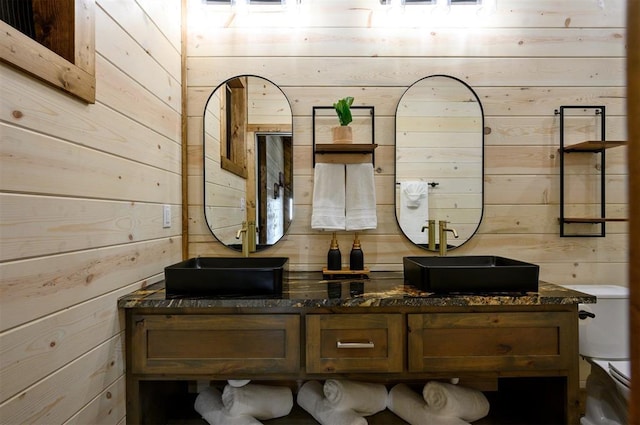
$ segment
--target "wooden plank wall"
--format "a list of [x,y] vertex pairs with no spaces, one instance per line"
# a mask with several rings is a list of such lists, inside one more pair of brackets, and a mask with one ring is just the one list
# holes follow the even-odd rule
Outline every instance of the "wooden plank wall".
[[[559,121],[553,110],[562,105],[594,104],[607,106],[607,138],[626,139],[625,70],[625,1],[498,0],[495,13],[479,14],[469,6],[453,6],[448,14],[436,15],[407,7],[407,14],[388,14],[376,0],[305,0],[296,16],[253,8],[248,15],[234,15],[229,8],[209,6],[198,0],[189,0],[187,50],[189,255],[238,255],[217,243],[204,224],[202,201],[201,129],[204,102],[211,91],[224,79],[239,74],[258,74],[278,84],[291,102],[294,118],[294,170],[295,207],[293,225],[283,240],[263,255],[290,257],[292,269],[319,270],[324,264],[331,236],[310,229],[311,199],[313,186],[311,118],[312,106],[328,106],[341,96],[354,95],[356,105],[375,105],[376,172],[378,229],[361,234],[366,264],[374,270],[400,270],[402,256],[427,254],[410,243],[399,231],[394,212],[394,114],[400,96],[411,83],[431,74],[448,74],[464,80],[479,94],[485,113],[485,125],[490,132],[485,138],[485,210],[479,232],[455,254],[499,254],[541,264],[541,279],[562,284],[627,284],[627,223],[607,224],[607,238],[559,238],[559,189]],[[627,211],[625,148],[617,148],[607,153],[607,207],[611,216],[624,217]],[[584,176],[567,195],[576,209],[590,209],[598,165],[593,156],[569,161],[568,172]],[[347,252],[353,236],[341,231],[338,239]],[[575,123],[570,130],[578,135],[587,131]]]
[[[6,66],[0,64],[0,124],[2,165],[0,171],[0,423],[92,423],[117,424],[125,421],[124,321],[116,306],[118,297],[162,278],[164,266],[182,260],[181,210],[181,3],[174,0],[142,0],[130,1],[98,0],[96,8],[96,104],[88,105]],[[173,226],[165,230],[162,225],[162,204],[170,205]]]

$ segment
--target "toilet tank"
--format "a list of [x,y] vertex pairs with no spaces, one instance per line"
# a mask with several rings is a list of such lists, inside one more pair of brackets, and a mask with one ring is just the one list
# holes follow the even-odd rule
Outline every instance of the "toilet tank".
[[603,359],[629,359],[629,315],[628,311],[629,293],[628,288],[614,285],[565,285],[565,287],[581,292],[597,296],[597,304],[578,304],[578,310],[593,313],[595,317],[588,317],[579,320],[579,351],[582,356]]

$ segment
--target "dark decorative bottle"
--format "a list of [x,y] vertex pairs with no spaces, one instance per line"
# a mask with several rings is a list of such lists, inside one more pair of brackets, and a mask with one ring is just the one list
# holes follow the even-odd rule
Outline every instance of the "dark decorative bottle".
[[350,270],[364,270],[364,256],[359,239],[358,240],[358,235],[356,232],[350,255]]
[[341,262],[341,251],[340,253],[335,231],[333,235],[330,248],[328,252],[327,261],[327,270],[341,270],[342,267]]

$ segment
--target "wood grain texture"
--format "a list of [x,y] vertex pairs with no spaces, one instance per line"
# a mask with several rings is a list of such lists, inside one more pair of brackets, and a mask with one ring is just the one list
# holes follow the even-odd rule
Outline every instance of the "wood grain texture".
[[118,311],[113,308],[113,304],[117,302],[117,298],[142,287],[144,282],[138,282],[96,298],[94,302],[81,304],[52,314],[45,320],[36,321],[24,329],[14,329],[0,335],[0,342],[3,348],[1,364],[0,379],[3,383],[0,394],[3,400],[15,395],[22,389],[34,383],[43,375],[48,375],[66,364],[68,358],[76,358],[104,341],[124,331],[124,323]]
[[0,27],[2,35],[0,39],[0,57],[5,64],[9,64],[50,85],[89,103],[94,103],[96,98],[95,51],[93,32],[94,28],[94,6],[95,0],[77,0],[63,3],[68,7],[78,8],[78,13],[73,12],[69,18],[75,26],[73,34],[69,34],[71,43],[74,51],[70,53],[68,44],[67,53],[58,54],[27,36],[4,22],[0,22]]
[[[97,45],[96,63],[88,58],[83,47],[76,59],[98,76],[95,103],[90,105],[37,82],[33,78],[4,64],[0,65],[0,98],[2,145],[0,186],[2,234],[0,249],[0,349],[0,417],[6,423],[122,423],[125,419],[123,320],[115,302],[119,296],[161,280],[163,267],[181,260],[181,143],[180,44],[174,45],[174,29],[180,29],[180,15],[173,0],[126,2],[75,0],[79,21],[94,15],[99,22],[76,35],[77,46]],[[171,207],[173,227],[162,228],[162,208],[165,204]],[[43,66],[44,71],[56,73],[56,67]],[[62,80],[75,77],[70,70]]]
[[[253,73],[266,77],[282,88],[293,110],[295,211],[292,227],[280,243],[263,254],[289,256],[292,270],[319,270],[324,264],[329,237],[309,228],[313,187],[311,107],[331,104],[337,92],[354,95],[356,104],[375,106],[376,180],[378,228],[362,234],[366,263],[374,270],[399,270],[402,256],[426,254],[410,244],[399,231],[395,215],[395,114],[399,99],[410,84],[431,74],[454,75],[472,86],[482,102],[485,118],[484,215],[476,236],[457,251],[460,255],[496,253],[542,264],[542,275],[557,283],[600,282],[626,284],[624,247],[628,239],[628,223],[608,223],[606,240],[558,238],[559,189],[559,120],[553,111],[561,105],[602,104],[607,106],[607,138],[626,140],[625,45],[625,1],[607,2],[605,8],[573,2],[501,2],[495,14],[476,19],[474,26],[461,31],[468,13],[457,10],[435,21],[408,7],[402,21],[381,23],[378,6],[363,1],[357,5],[331,1],[305,6],[300,10],[301,23],[294,32],[286,32],[275,13],[266,23],[258,10],[251,17],[240,17],[189,2],[190,28],[187,48],[189,147],[189,255],[237,255],[214,241],[203,221],[200,140],[202,108],[209,94],[221,81],[236,74]],[[598,208],[592,201],[599,192],[599,158],[569,156],[566,166],[573,188],[567,195],[571,211],[578,215]],[[627,216],[627,147],[607,151],[607,211],[613,217]],[[584,138],[593,128],[593,122],[572,122],[568,129],[573,138]],[[338,232],[343,244],[349,244],[350,234]],[[575,225],[591,231],[592,225]],[[420,18],[427,26],[415,25]],[[469,43],[472,38],[483,43]]]
[[218,374],[232,378],[235,370],[245,373],[288,373],[297,372],[300,367],[300,316],[291,314],[285,315],[210,315],[133,315],[130,323],[132,327],[132,342],[139,348],[132,357],[132,372],[139,373]]
[[640,386],[636,383],[640,382],[640,366],[638,362],[640,355],[640,294],[640,163],[640,21],[640,2],[636,0],[628,0],[627,24],[630,29],[628,41],[627,78],[627,85],[629,116],[628,127],[630,144],[628,157],[629,177],[629,215],[630,219],[629,228],[629,274],[630,302],[629,308],[630,316],[630,354],[632,361],[632,374],[631,378],[634,383],[632,387],[629,402],[629,423],[640,423]]

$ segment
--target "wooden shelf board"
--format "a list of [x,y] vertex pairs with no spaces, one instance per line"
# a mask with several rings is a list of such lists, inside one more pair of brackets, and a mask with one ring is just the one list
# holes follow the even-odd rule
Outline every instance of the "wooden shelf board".
[[565,152],[597,152],[602,150],[620,146],[623,146],[627,144],[627,141],[585,141],[577,144],[563,147]]
[[364,277],[368,277],[371,271],[366,267],[362,270],[351,270],[348,268],[343,268],[340,270],[328,270],[325,266],[322,271],[323,275],[323,278],[330,279],[344,279]]
[[571,218],[565,217],[564,220],[565,223],[590,223],[597,224],[607,222],[624,222],[629,220],[626,218]]
[[315,153],[321,154],[324,153],[361,153],[365,154],[367,153],[371,153],[377,148],[378,144],[364,144],[359,143],[355,144],[315,144]]

